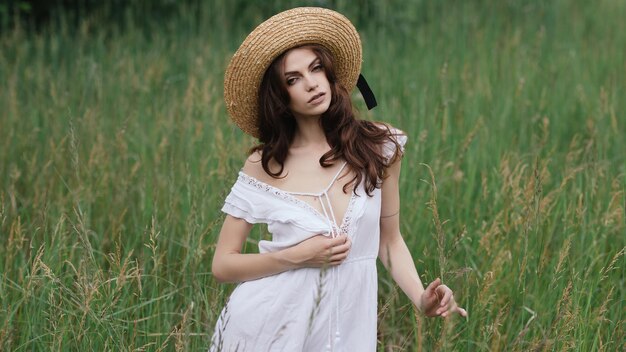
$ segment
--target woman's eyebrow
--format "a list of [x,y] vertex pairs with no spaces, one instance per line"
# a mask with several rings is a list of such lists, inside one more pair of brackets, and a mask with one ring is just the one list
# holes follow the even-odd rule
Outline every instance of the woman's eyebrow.
[[[322,61],[318,58],[315,58],[308,66],[309,69],[319,61]],[[297,71],[289,71],[284,73],[285,76],[292,74],[296,74],[300,72]]]

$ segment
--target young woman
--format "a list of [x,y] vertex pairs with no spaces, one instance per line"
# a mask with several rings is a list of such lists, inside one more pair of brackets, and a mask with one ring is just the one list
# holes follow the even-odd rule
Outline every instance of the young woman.
[[[260,140],[246,161],[222,209],[226,214],[213,259],[212,272],[219,282],[239,282],[217,322],[210,351],[376,351],[377,286],[376,257],[380,259],[400,287],[424,315],[447,317],[456,313],[467,317],[466,311],[457,306],[451,290],[437,279],[424,289],[408,249],[399,231],[399,194],[398,181],[403,147],[407,138],[402,132],[387,125],[357,119],[354,115],[349,93],[360,79],[361,43],[357,32],[347,19],[334,11],[317,8],[296,8],[276,15],[259,26],[248,36],[230,62],[225,79],[225,98],[230,116],[241,129]],[[272,235],[271,241],[259,241],[259,254],[241,254],[241,248],[255,223],[266,223]]]

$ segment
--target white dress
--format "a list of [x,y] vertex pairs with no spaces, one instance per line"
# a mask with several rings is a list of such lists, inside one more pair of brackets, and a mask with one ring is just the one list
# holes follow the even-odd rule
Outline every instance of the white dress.
[[[380,229],[381,191],[377,187],[369,198],[361,185],[357,189],[357,195],[352,194],[342,222],[333,219],[332,204],[326,201],[330,189],[343,169],[345,163],[324,191],[314,194],[288,192],[269,185],[241,172],[226,199],[222,211],[234,217],[241,218],[252,224],[266,223],[273,240],[259,242],[259,253],[265,253],[280,250],[294,245],[312,236],[324,233],[347,233],[353,243],[349,254],[342,264],[325,269],[305,268],[288,271],[275,275],[241,283],[233,291],[217,322],[209,351],[352,351],[367,352],[376,350],[377,306],[377,281],[376,260],[378,253]],[[321,204],[326,204],[321,213],[302,198],[302,196],[318,197]],[[388,157],[393,154],[395,144],[387,143],[384,147],[384,154]],[[403,147],[406,142],[406,135],[396,135],[397,142]]]

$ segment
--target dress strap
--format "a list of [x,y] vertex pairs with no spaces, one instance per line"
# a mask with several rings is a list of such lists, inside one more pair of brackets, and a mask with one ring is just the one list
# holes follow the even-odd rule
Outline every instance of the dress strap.
[[322,193],[324,193],[328,191],[332,186],[335,182],[341,173],[344,169],[347,164],[347,162],[344,162],[329,184],[324,190]]
[[343,164],[327,186],[323,191],[315,193],[307,192],[285,192],[294,195],[307,196],[316,197],[320,197],[326,193],[327,193],[329,189],[330,189],[344,169],[348,162],[344,162]]

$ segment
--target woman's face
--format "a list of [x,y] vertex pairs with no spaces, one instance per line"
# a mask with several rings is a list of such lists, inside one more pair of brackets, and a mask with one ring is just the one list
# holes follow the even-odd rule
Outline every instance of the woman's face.
[[317,56],[310,48],[303,47],[292,49],[286,53],[284,61],[283,79],[290,98],[288,106],[295,117],[302,117],[311,116],[318,117],[326,111],[330,104],[332,95],[330,85],[320,59]]

